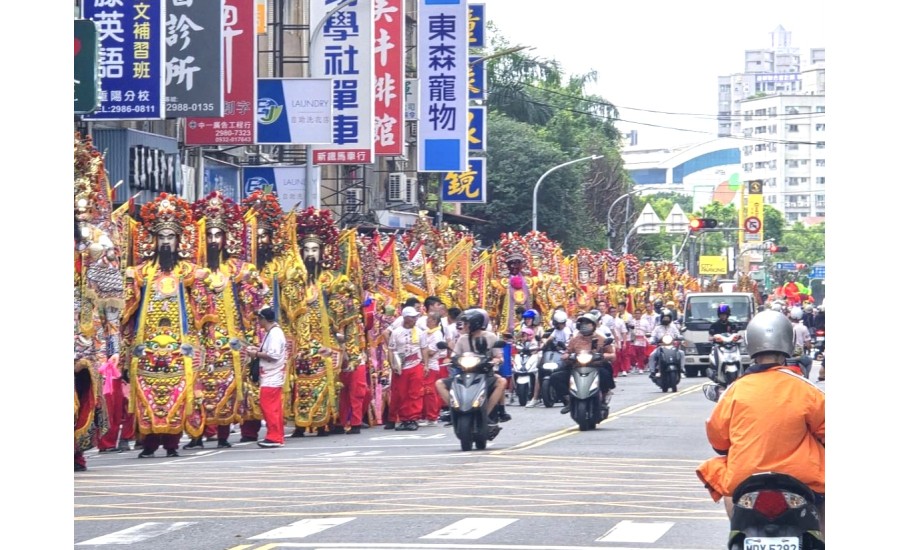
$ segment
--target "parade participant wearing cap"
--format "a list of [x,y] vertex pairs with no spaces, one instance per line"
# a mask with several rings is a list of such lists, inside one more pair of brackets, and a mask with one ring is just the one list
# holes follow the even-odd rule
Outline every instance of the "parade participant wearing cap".
[[423,386],[424,380],[423,347],[428,344],[425,336],[417,326],[419,311],[411,306],[405,306],[401,312],[402,322],[400,326],[391,330],[388,348],[391,358],[393,374],[392,378],[391,407],[399,424],[395,426],[395,430],[412,431],[418,429],[418,421],[422,416],[424,390]]
[[76,133],[74,143],[75,167],[74,190],[74,397],[74,471],[87,470],[84,451],[96,445],[102,450],[115,450],[120,425],[124,426],[121,437],[126,440],[130,437],[129,426],[124,424],[125,406],[123,402],[121,374],[119,363],[119,315],[124,303],[119,253],[115,243],[115,229],[111,223],[110,190],[101,154],[93,146],[90,138],[83,139]]
[[286,353],[286,340],[285,335],[278,323],[276,313],[272,308],[267,307],[261,310],[258,314],[259,325],[265,333],[260,347],[250,346],[246,350],[250,357],[259,361],[260,404],[266,424],[267,430],[265,440],[258,442],[259,447],[269,448],[282,446],[284,442],[284,416],[283,389],[285,377]]
[[[200,362],[195,366],[194,403],[200,417],[192,416],[192,421],[198,421],[200,429],[213,427],[217,442],[217,448],[230,448],[228,440],[232,423],[241,423],[239,408],[244,394],[241,355],[237,343],[255,339],[254,306],[259,306],[259,290],[262,284],[255,266],[243,260],[245,224],[240,206],[217,190],[191,205],[193,216],[198,224],[200,266],[196,272],[196,283],[190,292],[199,330]],[[202,438],[198,436],[182,448],[203,448]]]
[[142,225],[138,227],[136,238],[137,252],[143,260],[138,266],[127,268],[125,274],[126,305],[122,315],[122,327],[135,327],[128,340],[133,343],[130,368],[131,400],[139,433],[145,437],[140,458],[152,457],[161,444],[169,457],[178,457],[177,447],[182,433],[185,429],[192,438],[200,437],[203,429],[199,411],[194,407],[194,350],[196,343],[191,335],[197,330],[193,312],[188,306],[189,291],[195,283],[196,266],[187,259],[194,257],[196,246],[196,229],[189,204],[179,197],[164,193],[141,208]]

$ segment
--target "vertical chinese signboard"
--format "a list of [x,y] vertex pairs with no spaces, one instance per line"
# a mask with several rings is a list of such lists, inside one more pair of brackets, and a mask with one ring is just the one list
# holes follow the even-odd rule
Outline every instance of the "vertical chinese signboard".
[[747,211],[747,215],[744,219],[746,225],[746,220],[753,218],[757,218],[759,230],[753,233],[744,230],[744,242],[762,242],[764,239],[764,230],[763,223],[764,217],[763,212],[764,208],[763,203],[763,182],[759,180],[748,181]]
[[374,42],[374,66],[375,72],[374,103],[375,115],[374,133],[375,155],[399,156],[403,154],[404,136],[405,49],[404,0],[383,0],[373,3],[373,13],[375,33]]
[[469,4],[468,28],[469,30],[469,48],[484,48],[486,45],[486,33],[485,4]]
[[255,32],[255,0],[225,0],[222,40],[223,56],[224,110],[222,117],[187,117],[185,124],[185,145],[250,145],[256,142],[255,127],[257,59],[257,42]]
[[418,26],[418,70],[421,83],[419,104],[420,114],[417,139],[418,172],[461,172],[467,170],[468,164],[467,144],[468,22],[467,0],[417,0],[419,17]]
[[472,203],[486,203],[486,167],[485,158],[468,158],[468,169],[464,171],[446,173],[441,180],[441,197],[443,202]]
[[99,48],[100,107],[85,118],[87,120],[154,120],[164,118],[165,67],[163,59],[164,53],[164,0],[118,0],[114,1],[85,1],[82,6],[83,18],[92,20],[97,25]]
[[221,116],[223,108],[222,67],[222,44],[224,0],[167,0],[165,30],[166,52],[166,118],[175,118],[200,115]]
[[379,2],[352,2],[328,17],[328,13],[339,3],[333,0],[310,0],[310,25],[312,29],[320,28],[320,34],[314,35],[310,56],[312,76],[333,78],[333,121],[331,146],[313,148],[313,164],[370,164],[374,162],[374,69],[373,36],[374,32],[373,5]]
[[486,107],[471,106],[469,109],[469,124],[468,147],[470,152],[486,152]]

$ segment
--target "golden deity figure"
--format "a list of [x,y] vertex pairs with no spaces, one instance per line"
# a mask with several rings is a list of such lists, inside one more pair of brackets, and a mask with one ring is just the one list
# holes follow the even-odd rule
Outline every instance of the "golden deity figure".
[[496,324],[495,331],[499,333],[514,333],[518,322],[516,314],[517,307],[526,310],[533,308],[533,295],[526,274],[530,272],[527,253],[528,249],[525,239],[516,232],[502,234],[499,245],[493,256],[493,274],[491,278],[490,303],[492,307],[489,311]]
[[[199,266],[195,274],[195,283],[191,290],[192,304],[199,334],[199,364],[195,366],[195,406],[201,414],[190,417],[200,426],[191,426],[191,431],[208,426],[217,426],[218,448],[230,447],[228,440],[231,424],[241,422],[240,406],[243,396],[243,365],[240,351],[241,343],[254,340],[256,327],[255,314],[259,305],[259,295],[262,284],[255,266],[244,260],[244,218],[239,205],[217,190],[192,205],[192,214],[198,225],[199,249]],[[189,446],[203,446],[198,436]]]
[[[245,227],[245,239],[249,246],[245,248],[246,259],[257,268],[260,282],[257,293],[249,297],[254,300],[250,308],[254,312],[267,307],[272,308],[276,312],[287,341],[288,356],[292,356],[297,347],[293,327],[297,318],[306,311],[306,293],[307,271],[293,244],[295,237],[292,214],[284,213],[275,194],[258,190],[245,198],[242,204]],[[239,409],[242,420],[241,431],[243,441],[257,441],[263,416],[259,401],[259,381],[252,379],[248,368],[244,369],[242,380],[243,393]],[[285,376],[285,404],[286,418],[291,408],[290,391],[290,376]],[[247,340],[253,343],[260,343],[265,335],[261,328]]]
[[162,193],[153,201],[143,205],[140,212],[141,224],[134,239],[136,250],[135,256],[143,259],[137,267],[127,267],[125,274],[126,306],[122,316],[123,326],[134,326],[134,332],[127,338],[133,347],[130,367],[131,401],[139,433],[144,434],[144,450],[141,456],[151,456],[161,442],[171,456],[177,456],[178,438],[185,429],[192,438],[199,437],[203,430],[199,411],[194,408],[194,359],[196,323],[189,305],[189,292],[195,283],[197,266],[188,259],[195,257],[197,234],[190,205],[179,197]]
[[341,259],[338,247],[339,232],[330,212],[311,207],[295,214],[296,238],[307,274],[302,306],[304,311],[292,319],[291,331],[295,338],[296,347],[290,361],[291,407],[289,415],[295,425],[294,437],[300,437],[309,429],[326,436],[332,423],[340,423],[338,410],[339,372],[343,359],[340,349],[343,336],[339,334],[340,323],[347,323],[349,315],[344,296],[338,295],[353,286],[340,271]]
[[574,315],[578,315],[596,308],[600,290],[598,257],[590,249],[580,248],[576,253],[574,257],[576,278],[571,290],[574,304]]
[[83,452],[97,444],[97,440],[109,427],[103,388],[111,388],[113,379],[119,377],[118,360],[120,347],[119,330],[120,313],[124,305],[124,294],[119,251],[115,245],[115,229],[111,221],[111,205],[109,184],[101,154],[93,146],[90,137],[83,138],[77,133],[74,140],[74,397],[74,439],[75,471],[86,470],[86,463]]
[[559,244],[548,238],[544,232],[532,231],[524,236],[529,251],[530,277],[529,282],[532,290],[534,306],[546,319],[557,306],[566,306],[566,289],[560,272],[562,256],[562,252]]

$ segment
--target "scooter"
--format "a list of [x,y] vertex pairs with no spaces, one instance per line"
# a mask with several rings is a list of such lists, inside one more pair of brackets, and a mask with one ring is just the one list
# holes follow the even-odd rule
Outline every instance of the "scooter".
[[813,359],[820,361],[824,360],[825,342],[825,329],[816,329],[815,332],[813,342],[814,355]]
[[515,389],[516,397],[520,406],[525,406],[533,394],[537,380],[539,369],[539,364],[541,357],[539,350],[528,350],[521,344],[517,346],[517,353],[513,360],[513,377],[515,384]]
[[461,371],[451,378],[450,389],[450,416],[455,435],[459,440],[462,451],[471,451],[473,443],[478,450],[485,449],[488,441],[496,437],[501,428],[490,423],[490,413],[485,406],[490,396],[491,385],[488,383],[493,380],[494,369],[489,356],[486,340],[482,337],[476,337],[473,345],[478,352],[467,352],[454,359],[455,364]]
[[541,382],[541,399],[544,407],[551,408],[557,403],[562,401],[562,395],[558,395],[556,390],[552,386],[550,379],[551,375],[563,366],[562,353],[564,346],[551,344],[546,346],[542,354],[538,368],[538,375]]
[[733,495],[733,514],[727,548],[731,550],[765,550],[774,549],[797,550],[825,550],[824,536],[820,530],[819,512],[815,504],[815,494],[803,483],[789,475],[773,472],[753,474],[738,485]]
[[723,387],[727,387],[744,374],[739,342],[743,339],[739,333],[715,335],[713,349],[710,354],[710,365],[707,369],[707,375],[709,379],[719,384]]
[[581,351],[575,357],[569,384],[570,414],[571,418],[578,424],[580,431],[586,431],[595,429],[597,425],[609,416],[609,403],[611,399],[611,392],[603,393],[600,389],[599,370],[604,361],[603,354],[591,351]]
[[653,382],[661,388],[665,394],[670,388],[673,393],[677,392],[677,387],[681,380],[682,355],[677,342],[671,335],[664,335],[657,349],[656,359],[657,363],[655,372],[652,378]]

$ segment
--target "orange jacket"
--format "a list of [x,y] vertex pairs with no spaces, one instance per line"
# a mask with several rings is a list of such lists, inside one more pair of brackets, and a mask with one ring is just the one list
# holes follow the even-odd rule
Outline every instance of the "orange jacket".
[[717,503],[722,496],[730,496],[739,483],[752,474],[771,471],[790,475],[805,483],[815,492],[825,494],[825,393],[803,377],[799,368],[773,367],[767,370],[747,374],[740,378],[723,393],[706,423],[707,437],[714,450],[728,454],[702,462],[696,473]]

